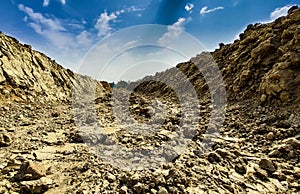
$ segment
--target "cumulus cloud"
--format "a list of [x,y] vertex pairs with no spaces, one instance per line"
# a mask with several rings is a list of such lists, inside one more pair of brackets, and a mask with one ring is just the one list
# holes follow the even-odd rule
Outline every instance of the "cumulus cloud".
[[179,36],[184,30],[184,24],[186,20],[185,18],[180,18],[173,24],[168,26],[167,29],[168,30],[158,41],[159,44],[164,45],[171,43],[172,41],[173,40]]
[[272,13],[271,11],[270,18],[272,20],[274,20],[282,16],[283,16],[287,15],[288,11],[293,5],[288,5],[278,8],[276,8]]
[[126,13],[142,11],[144,10],[133,6],[127,8],[115,11],[115,12],[108,13],[107,10],[104,10],[104,12],[100,14],[94,27],[98,32],[98,37],[104,37],[110,35],[113,31],[112,23],[116,22],[118,18],[121,14]]
[[215,12],[215,11],[224,9],[224,7],[217,7],[212,9],[208,9],[208,7],[206,6],[204,7],[200,10],[200,14],[203,15],[213,12]]
[[[80,64],[80,61],[83,59],[84,55],[91,47],[96,42],[100,39],[114,32],[114,25],[113,23],[121,21],[121,14],[144,11],[143,10],[134,6],[128,7],[124,7],[123,9],[112,12],[105,11],[97,17],[93,26],[86,29],[86,21],[82,20],[66,19],[58,18],[52,15],[40,13],[29,7],[19,4],[18,9],[25,14],[23,21],[38,34],[45,39],[45,44],[41,45],[47,45],[47,49],[43,48],[49,56],[55,56],[55,58],[63,64],[71,67],[75,64]],[[43,6],[49,6],[50,0],[43,0]],[[58,0],[61,3],[65,5],[66,1]]]
[[185,6],[185,10],[191,13],[193,8],[194,8],[194,5],[190,3],[189,3]]
[[109,14],[108,14],[106,10],[98,17],[96,24],[94,26],[98,31],[98,37],[103,37],[109,35],[112,31],[113,28],[112,28],[110,23],[113,21],[115,21],[117,19],[117,15],[121,14],[121,10],[119,13],[119,11],[115,13],[114,12]]

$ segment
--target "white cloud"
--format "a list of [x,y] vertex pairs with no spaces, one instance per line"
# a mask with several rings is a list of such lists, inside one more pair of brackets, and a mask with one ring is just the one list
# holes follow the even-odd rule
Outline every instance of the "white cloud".
[[278,8],[276,8],[270,15],[270,19],[273,20],[274,20],[282,16],[283,16],[287,15],[288,11],[293,5],[288,5]]
[[[79,65],[87,51],[100,39],[114,32],[114,28],[113,23],[120,22],[119,18],[122,14],[134,12],[138,13],[143,10],[133,6],[124,8],[114,12],[107,12],[106,10],[97,17],[95,25],[90,28],[86,28],[86,21],[84,20],[64,19],[58,18],[52,15],[39,13],[29,7],[24,6],[23,4],[19,4],[18,7],[21,12],[25,13],[23,20],[27,23],[28,27],[32,28],[36,33],[43,37],[45,42],[42,44],[32,44],[41,50],[41,51],[54,58],[60,63],[65,66],[72,69],[77,65]],[[44,0],[43,6],[49,6],[50,0]],[[66,1],[59,0],[63,5]]]
[[64,6],[66,4],[66,0],[60,0],[60,1]]
[[233,7],[237,6],[237,4],[238,6],[240,2],[238,1],[237,1],[233,3]]
[[104,37],[109,35],[113,32],[113,28],[111,25],[112,22],[116,22],[119,15],[126,13],[134,12],[143,11],[143,9],[135,7],[136,6],[132,6],[130,7],[112,12],[109,14],[106,9],[103,13],[101,13],[97,20],[96,25],[95,23],[94,27],[98,32],[98,37]]
[[[87,51],[91,46],[93,38],[91,33],[79,27],[80,22],[71,20],[72,21],[67,21],[39,13],[30,8],[21,4],[18,6],[19,10],[25,13],[24,21],[38,34],[46,39],[45,45],[49,45],[44,48],[46,53],[50,53],[54,54],[56,59],[63,63],[64,65],[68,65],[70,67],[75,65],[73,64],[78,64],[80,60]],[[73,33],[72,30],[69,31],[68,29],[76,29],[81,31],[78,33]],[[38,47],[44,47],[42,45]]]
[[[51,0],[44,0],[43,2],[43,6],[46,7],[49,5],[50,1]],[[60,0],[61,4],[64,5],[66,4],[66,0]]]
[[49,5],[50,1],[51,0],[44,0],[43,2],[43,6],[46,7]]
[[120,10],[117,11],[113,13],[116,15],[119,15],[126,12],[125,11],[124,9]]
[[110,24],[111,21],[115,21],[117,19],[117,15],[121,13],[121,12],[112,13],[108,14],[106,10],[98,17],[96,24],[94,26],[98,31],[98,37],[103,37],[109,35],[112,31],[113,29]]
[[193,8],[194,8],[194,5],[190,3],[189,3],[185,6],[185,10],[191,13]]
[[27,22],[28,21],[28,17],[26,15],[23,19],[23,21]]
[[36,24],[41,26],[41,28],[43,28],[55,31],[64,31],[66,30],[62,25],[57,19],[50,19],[45,17],[40,13],[34,12],[32,9],[21,4],[18,5],[19,10],[20,10],[27,14],[31,20],[33,20]]
[[134,7],[136,6],[131,6],[125,10],[127,10],[127,12],[135,12],[142,11],[145,9]]
[[184,22],[187,20],[184,18],[179,18],[178,21],[173,24],[168,26],[167,29],[168,31],[158,40],[159,44],[164,45],[171,43],[172,41],[173,40],[179,36],[184,30]]
[[92,41],[92,34],[89,32],[85,30],[83,31],[78,35],[76,37],[77,43],[81,45],[87,46],[91,45]]
[[208,9],[208,7],[207,6],[203,7],[200,11],[200,14],[203,15],[207,14],[208,13],[214,12],[215,11],[224,9],[224,7],[217,7],[212,9]]
[[31,23],[33,22],[27,24],[29,25],[29,26],[34,29],[36,33],[41,34],[42,34],[42,27],[39,25],[35,23]]

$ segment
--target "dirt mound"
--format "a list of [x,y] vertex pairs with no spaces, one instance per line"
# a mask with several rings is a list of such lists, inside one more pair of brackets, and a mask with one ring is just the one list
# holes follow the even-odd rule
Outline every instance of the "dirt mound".
[[229,101],[239,101],[247,99],[253,99],[257,104],[261,103],[274,104],[299,103],[300,90],[299,86],[300,82],[300,57],[299,53],[300,49],[300,9],[294,9],[289,12],[288,16],[279,18],[274,22],[267,24],[257,24],[248,26],[244,33],[240,34],[240,40],[235,41],[233,44],[225,45],[213,52],[212,55],[220,67],[227,87]]
[[14,38],[7,36],[0,32],[0,91],[1,89],[0,98],[4,99],[3,101],[11,100],[16,101],[30,101],[34,102],[53,101],[70,100],[72,93],[72,87],[76,84],[84,89],[84,84],[96,84],[100,91],[104,91],[109,90],[109,84],[104,82],[97,82],[90,77],[78,75],[69,70],[65,69],[47,56],[39,52],[32,50],[31,46],[22,44]]
[[[198,55],[185,63],[178,64],[176,68],[172,68],[164,72],[158,73],[154,77],[149,76],[135,83],[131,83],[131,87],[138,87],[134,90],[143,93],[149,93],[163,96],[167,93],[171,93],[171,88],[167,86],[161,86],[161,84],[150,80],[160,80],[164,82],[167,80],[172,80],[183,89],[187,87],[185,82],[191,82],[201,99],[210,98],[209,89],[202,72],[207,72],[214,61],[221,71],[226,88],[228,103],[234,103],[241,102],[246,100],[257,106],[261,104],[264,105],[274,105],[276,104],[287,105],[295,103],[299,103],[300,97],[300,54],[300,31],[299,27],[300,23],[300,10],[294,8],[289,11],[288,16],[279,18],[274,22],[266,24],[252,24],[248,26],[244,33],[240,34],[240,39],[231,44],[225,45],[220,43],[220,48],[211,53],[203,53]],[[188,79],[178,79],[178,69],[184,73]]]

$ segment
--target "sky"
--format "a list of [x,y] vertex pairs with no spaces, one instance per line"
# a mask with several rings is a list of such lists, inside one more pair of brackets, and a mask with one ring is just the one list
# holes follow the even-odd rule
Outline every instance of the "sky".
[[[123,78],[128,79],[137,79],[136,74],[141,75],[143,70],[152,74],[156,71],[173,66],[178,62],[183,61],[204,50],[212,51],[217,48],[220,42],[227,43],[233,42],[248,24],[270,22],[281,16],[286,15],[288,9],[293,5],[300,5],[300,0],[204,0],[85,0],[2,0],[0,4],[0,31],[16,38],[22,43],[31,45],[34,49],[44,53],[66,68],[86,74],[91,74],[95,71],[93,64],[96,60],[106,63],[111,59],[107,56],[114,57],[112,53],[104,55],[109,52],[118,53],[122,50],[123,54],[118,56],[111,68],[100,68],[112,70],[106,72],[102,69],[102,74],[110,74],[118,69],[121,62],[125,69],[132,69],[129,63],[140,64],[145,64],[126,77],[114,75],[110,77],[100,77],[109,81]],[[156,48],[144,47],[140,49],[131,49],[138,46],[136,39],[140,37],[144,38],[152,36]],[[198,40],[202,47],[194,46],[196,48],[182,49],[192,38],[187,39],[181,36],[183,33],[185,37],[189,35]],[[190,51],[183,57],[176,56],[160,46],[166,46],[172,50]],[[161,53],[152,60],[163,59],[157,67],[151,70],[145,68],[150,66],[151,56]],[[177,45],[171,44],[173,38],[180,39]],[[126,49],[115,50],[114,47],[122,47],[127,44]],[[95,51],[101,52],[97,59]],[[136,26],[147,25],[142,29]],[[84,65],[88,60],[89,68]],[[90,71],[81,70],[90,68]],[[150,23],[154,26],[146,26]],[[101,61],[103,57],[107,60]],[[143,57],[148,59],[143,61]],[[96,75],[91,76],[99,78]]]

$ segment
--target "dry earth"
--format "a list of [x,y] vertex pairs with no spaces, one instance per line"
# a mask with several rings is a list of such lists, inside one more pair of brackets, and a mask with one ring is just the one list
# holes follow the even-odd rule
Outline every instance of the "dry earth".
[[[190,80],[173,80],[180,83],[191,82],[196,89],[199,98],[195,106],[199,113],[197,123],[192,122],[194,117],[184,117],[182,107],[173,89],[158,82],[149,81],[149,77],[128,87],[137,86],[129,101],[131,117],[140,123],[150,122],[154,115],[161,121],[153,133],[136,135],[134,127],[128,120],[128,126],[120,125],[117,121],[113,111],[112,90],[106,82],[97,82],[88,77],[77,75],[65,69],[43,54],[32,50],[30,46],[21,44],[13,38],[0,33],[0,88],[1,92],[0,115],[0,193],[156,193],[160,194],[175,193],[300,193],[300,86],[300,10],[293,6],[288,16],[280,18],[269,24],[261,24],[249,25],[238,41],[227,45],[220,44],[220,48],[211,53],[203,53],[185,63],[178,64],[177,67],[154,75],[157,80],[171,79],[176,69],[180,69]],[[153,150],[175,139],[181,140],[186,137],[191,139],[185,150],[177,156],[168,152],[159,158],[153,158],[153,161],[163,165],[155,168],[136,170],[125,170],[107,158],[98,157],[91,152],[89,145],[109,145],[116,144],[131,149]],[[201,72],[207,72],[207,66],[197,67],[206,63],[211,55],[221,70],[227,95],[227,103],[224,123],[220,125],[210,121],[213,107],[211,97],[216,90],[210,90]],[[74,102],[72,98],[72,87],[77,86],[84,95],[87,85],[94,85],[97,90],[97,96],[93,104],[89,105]],[[128,152],[120,152],[127,162],[145,167],[140,155],[132,155]],[[90,128],[97,126],[98,120],[103,124],[106,134],[95,134]],[[91,135],[81,134],[78,128],[78,121]],[[187,127],[180,125],[183,118],[193,123]],[[86,110],[96,110],[97,117],[87,114]],[[220,113],[215,120],[222,120],[222,113]],[[120,93],[127,93],[126,89],[119,89]],[[129,127],[132,131],[125,130]]]

